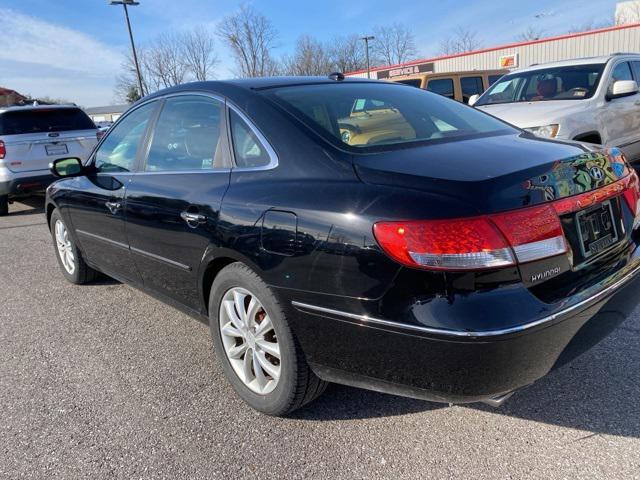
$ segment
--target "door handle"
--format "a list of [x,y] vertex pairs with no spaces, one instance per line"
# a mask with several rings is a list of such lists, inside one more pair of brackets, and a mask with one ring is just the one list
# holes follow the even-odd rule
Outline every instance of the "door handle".
[[112,214],[116,214],[118,210],[122,207],[121,203],[116,201],[116,202],[107,201],[106,203],[105,201],[105,205],[109,210]]
[[206,222],[206,216],[204,215],[187,211],[183,211],[179,216],[186,222],[189,227],[193,228],[197,228],[201,224]]

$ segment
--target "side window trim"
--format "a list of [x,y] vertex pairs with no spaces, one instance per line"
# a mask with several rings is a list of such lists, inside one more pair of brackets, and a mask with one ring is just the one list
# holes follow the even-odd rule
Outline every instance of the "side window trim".
[[[253,122],[236,106],[229,102],[227,102],[228,112],[227,110],[228,140],[233,164],[231,168],[233,172],[255,171],[270,170],[276,168],[279,164],[278,156],[273,148],[266,138]],[[231,121],[230,117],[231,111],[238,115],[249,128],[264,147],[270,159],[269,163],[266,165],[255,167],[237,167],[232,135],[231,128]]]
[[227,102],[225,98],[211,93],[192,91],[184,91],[171,94],[161,97],[161,105],[154,114],[151,124],[151,129],[146,132],[146,137],[143,155],[140,159],[139,167],[134,174],[155,175],[167,175],[202,173],[206,174],[219,173],[230,173],[232,166],[231,164],[224,168],[214,169],[197,169],[150,171],[145,170],[153,139],[155,128],[162,112],[166,99],[174,97],[187,96],[198,96],[207,97],[218,101],[222,103],[223,116],[221,116],[220,135],[224,142],[223,148],[227,151],[227,158],[232,159],[233,152],[229,138],[229,130],[228,114],[224,113],[226,108]]
[[[131,109],[117,119],[115,123],[110,127],[109,132],[101,138],[94,148],[88,160],[85,164],[87,166],[95,166],[96,156],[99,149],[117,126],[134,112],[147,105],[155,102],[156,105],[145,128],[141,143],[138,147],[132,170],[129,172],[122,172],[128,174],[134,174],[139,171],[141,164],[141,154],[145,151],[149,136],[151,126],[154,125],[157,120],[159,113],[159,105],[163,102],[158,100],[158,98],[153,98],[136,106],[135,108]],[[105,172],[97,172],[97,176],[103,173]]]

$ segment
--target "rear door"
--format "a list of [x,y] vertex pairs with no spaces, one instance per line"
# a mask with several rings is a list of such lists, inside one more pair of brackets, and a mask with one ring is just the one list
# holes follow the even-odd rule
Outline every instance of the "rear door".
[[125,192],[133,174],[138,166],[144,147],[147,130],[153,119],[159,102],[155,101],[142,105],[131,111],[116,125],[111,129],[92,157],[92,161],[96,169],[96,173],[83,177],[77,177],[63,183],[67,189],[63,197],[64,205],[60,205],[70,218],[83,254],[89,262],[115,277],[139,284],[140,279],[130,254],[124,223],[125,207]]
[[198,94],[183,94],[166,98],[151,137],[149,149],[142,171],[132,177],[128,188],[126,205],[127,231],[132,256],[146,286],[197,311],[201,305],[198,285],[198,269],[208,246],[218,238],[218,218],[223,197],[229,185],[230,167],[230,151],[226,132],[225,105],[221,98]]
[[5,143],[7,163],[8,168],[15,172],[27,172],[41,170],[47,170],[50,162],[56,158],[69,157],[77,157],[85,160],[91,152],[97,141],[97,130],[91,119],[80,109],[75,107],[27,108],[23,110],[9,110],[0,115],[0,137]]

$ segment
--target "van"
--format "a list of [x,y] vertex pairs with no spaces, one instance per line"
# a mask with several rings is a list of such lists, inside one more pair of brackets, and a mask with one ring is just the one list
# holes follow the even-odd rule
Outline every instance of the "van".
[[482,94],[485,90],[509,71],[504,69],[498,70],[477,70],[461,72],[435,73],[431,72],[394,77],[388,80],[421,88],[467,104],[468,104],[470,96]]

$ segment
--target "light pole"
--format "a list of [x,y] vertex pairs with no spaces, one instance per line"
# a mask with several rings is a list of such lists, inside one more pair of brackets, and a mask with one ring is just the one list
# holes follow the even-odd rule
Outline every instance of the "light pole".
[[374,40],[376,38],[373,36],[365,36],[360,38],[362,39],[360,40],[364,40],[365,44],[366,56],[367,74],[367,78],[370,78],[370,71],[369,50],[369,42],[370,40]]
[[139,5],[139,2],[134,0],[110,0],[110,5],[122,5],[124,9],[125,17],[132,50],[133,57],[137,75],[138,85],[141,98],[145,95],[143,85],[142,78],[137,56],[133,37],[128,12],[128,6],[135,6]]

